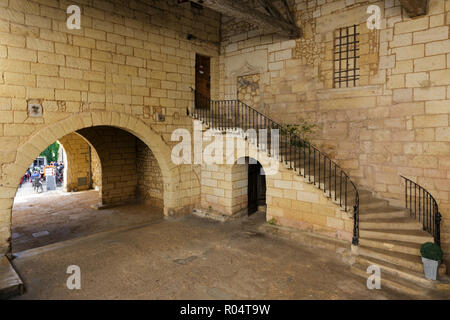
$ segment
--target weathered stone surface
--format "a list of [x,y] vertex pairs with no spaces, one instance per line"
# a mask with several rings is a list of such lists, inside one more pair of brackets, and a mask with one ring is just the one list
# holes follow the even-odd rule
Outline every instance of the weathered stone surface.
[[18,295],[22,294],[24,289],[22,281],[12,266],[8,259],[4,256],[0,256],[0,299],[5,300],[3,299],[8,299]]

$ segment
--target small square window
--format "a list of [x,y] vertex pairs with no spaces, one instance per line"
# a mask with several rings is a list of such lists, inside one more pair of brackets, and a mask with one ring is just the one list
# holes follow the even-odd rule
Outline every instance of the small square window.
[[359,78],[359,72],[360,70],[358,66],[359,58],[359,34],[357,25],[352,25],[354,26],[344,27],[336,30],[334,40],[334,88],[353,87],[357,86]]

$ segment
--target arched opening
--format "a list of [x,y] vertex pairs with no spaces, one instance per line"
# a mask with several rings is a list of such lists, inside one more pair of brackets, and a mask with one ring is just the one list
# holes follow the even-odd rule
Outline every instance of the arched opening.
[[233,192],[234,197],[233,202],[233,206],[242,210],[246,211],[247,215],[251,215],[257,213],[265,214],[266,210],[266,178],[264,169],[260,162],[250,157],[246,157],[238,159],[232,170],[232,176],[234,189]]
[[[46,158],[42,166],[35,166],[36,160],[29,166],[33,168],[32,181],[22,183],[15,197],[12,211],[11,239],[12,254],[26,250],[99,232],[103,232],[131,226],[141,225],[164,217],[164,187],[162,171],[151,149],[142,141],[134,135],[120,128],[109,126],[92,126],[63,136],[50,146],[60,146],[61,154],[53,154],[53,158]],[[52,188],[52,179],[59,182],[57,188]],[[52,163],[65,157],[65,162]],[[46,157],[42,152],[39,157]],[[64,171],[59,167],[64,164]],[[38,183],[40,188],[35,188]]]
[[250,215],[256,212],[261,211],[265,212],[266,200],[266,182],[264,170],[260,163],[259,162],[255,163],[248,163],[248,186],[247,190],[248,198],[248,214]]
[[[164,216],[178,216],[190,213],[198,203],[200,198],[199,182],[189,165],[175,165],[171,160],[171,149],[169,145],[157,131],[150,125],[128,113],[107,111],[88,111],[73,115],[57,122],[48,125],[36,131],[26,139],[16,148],[14,161],[3,164],[0,188],[0,254],[11,254],[11,243],[12,235],[11,224],[14,199],[18,189],[18,185],[25,171],[36,158],[47,146],[69,134],[76,132],[82,135],[82,129],[92,128],[102,126],[119,129],[141,140],[145,145],[149,147],[161,171],[161,176],[163,187],[162,197]],[[102,191],[101,205],[114,205],[114,188],[114,183],[120,183],[119,178],[107,180],[109,191],[104,190],[105,175],[102,171]],[[109,194],[110,199],[105,199],[104,194]]]
[[64,136],[58,140],[58,141],[63,149],[64,175],[64,190],[68,192],[75,192],[93,189],[100,190],[101,186],[101,163],[96,149],[91,145],[89,141],[79,134],[75,132]]

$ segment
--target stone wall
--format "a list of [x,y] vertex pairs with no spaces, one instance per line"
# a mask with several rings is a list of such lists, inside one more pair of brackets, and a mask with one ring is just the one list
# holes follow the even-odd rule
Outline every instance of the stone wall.
[[[265,175],[266,183],[266,220],[281,225],[288,226],[324,235],[331,238],[343,240],[350,242],[353,234],[353,219],[351,211],[347,212],[343,211],[326,196],[323,192],[307,182],[295,172],[280,165],[278,173]],[[229,216],[240,216],[247,213],[248,169],[248,164],[237,164],[207,165],[202,165],[201,202],[201,210]],[[263,165],[263,169],[268,173],[267,166]]]
[[137,197],[137,168],[136,137],[129,133],[123,130],[110,127],[98,126],[99,127],[85,128],[77,132],[88,141],[98,153],[102,171],[102,181],[101,196],[102,204],[106,205],[111,204],[121,204],[135,201]]
[[92,181],[91,186],[92,188],[97,190],[101,190],[102,182],[101,163],[98,155],[94,148],[90,148],[91,155],[90,160],[91,158],[91,165]]
[[[94,184],[100,188],[102,182],[98,183],[101,178],[101,171],[91,169],[95,166],[96,161],[91,159],[99,159],[95,149],[90,148],[89,144],[79,135],[75,133],[71,133],[58,140],[62,145],[66,153],[67,162],[65,164],[66,169],[64,180],[66,192],[87,190],[91,188]],[[78,183],[83,181],[83,184]]]
[[[195,53],[212,56],[213,86],[212,94],[217,97],[220,15],[207,9],[201,10],[192,9],[189,4],[179,5],[176,0],[163,1],[159,0],[142,1],[104,0],[93,1],[81,0],[0,0],[0,144],[2,151],[0,159],[0,255],[8,250],[10,237],[11,209],[19,179],[32,159],[48,144],[74,131],[94,125],[108,125],[117,126],[133,133],[150,146],[160,165],[164,182],[164,214],[185,214],[191,211],[198,198],[198,180],[190,181],[190,168],[186,166],[176,166],[170,161],[171,134],[174,128],[191,126],[191,120],[183,115],[193,99],[190,88],[194,86],[195,76]],[[81,30],[69,30],[66,25],[68,5],[77,4],[81,9]],[[111,200],[120,200],[122,196],[111,188],[103,171],[103,194]],[[43,107],[43,117],[30,117],[27,111],[27,103],[40,103]],[[161,113],[165,116],[161,122],[155,113]],[[186,39],[188,34],[195,35],[191,40]],[[130,190],[136,187],[129,185]]]
[[231,216],[246,211],[247,205],[248,170],[248,165],[244,164],[229,165],[203,165],[201,172],[201,209],[208,210]]
[[152,152],[143,142],[138,139],[136,142],[136,153],[137,176],[138,180],[137,185],[137,199],[150,206],[160,208],[164,208],[163,187],[163,181],[160,167]]
[[[411,19],[402,10],[398,1],[295,0],[297,22],[303,31],[302,39],[292,40],[270,35],[265,35],[251,27],[245,30],[245,22],[227,31],[222,43],[220,62],[221,97],[228,99],[236,98],[237,79],[243,75],[260,74],[260,103],[254,106],[284,124],[296,123],[304,119],[318,125],[319,131],[313,140],[319,148],[326,152],[346,170],[354,181],[362,188],[374,191],[376,195],[390,200],[393,205],[403,206],[404,184],[399,175],[404,175],[429,190],[438,202],[443,219],[442,226],[442,246],[447,253],[446,260],[450,251],[450,129],[449,125],[450,87],[450,42],[449,38],[450,0],[429,0],[428,15]],[[359,65],[361,76],[354,88],[333,88],[333,40],[337,28],[350,26],[359,25],[360,51]],[[369,30],[365,24],[369,16],[366,11],[369,4],[377,4],[381,9],[383,19],[380,30]]]
[[306,183],[300,176],[285,168],[281,168],[278,174],[266,177],[267,189],[267,221],[274,219],[274,223],[320,234],[336,239],[345,240],[351,242],[353,234],[353,219],[351,211],[347,212],[342,210],[328,198],[318,189],[311,184]]

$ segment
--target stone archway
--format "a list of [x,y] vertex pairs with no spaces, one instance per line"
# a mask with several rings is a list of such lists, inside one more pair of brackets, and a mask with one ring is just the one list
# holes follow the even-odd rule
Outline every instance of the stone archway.
[[64,190],[68,192],[73,191],[81,191],[90,189],[95,187],[100,188],[101,186],[101,171],[100,160],[96,150],[91,144],[78,133],[74,132],[65,136],[58,140],[59,142],[65,150],[65,161],[64,186]]
[[181,175],[186,171],[184,167],[173,164],[171,160],[171,150],[159,134],[141,120],[125,113],[101,111],[93,111],[77,114],[47,126],[34,133],[27,141],[18,147],[15,162],[3,165],[0,187],[0,255],[9,252],[11,236],[11,221],[12,207],[20,178],[36,156],[50,144],[69,134],[79,130],[96,126],[107,126],[119,128],[137,137],[151,149],[160,167],[164,187],[164,215],[185,214],[192,208],[192,199],[186,199],[186,193],[178,192],[182,185]]

